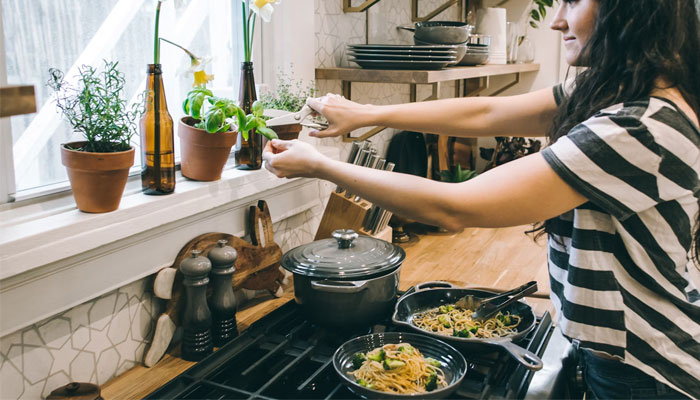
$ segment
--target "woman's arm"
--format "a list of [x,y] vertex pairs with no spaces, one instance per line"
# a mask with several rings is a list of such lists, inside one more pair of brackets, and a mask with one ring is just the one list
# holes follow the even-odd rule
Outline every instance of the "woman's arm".
[[540,154],[533,154],[500,166],[463,183],[443,183],[411,175],[395,173],[362,167],[333,160],[319,154],[311,145],[297,141],[275,141],[269,143],[263,156],[268,169],[280,177],[308,176],[329,180],[374,203],[399,215],[452,230],[458,230],[465,227],[498,227],[513,226],[541,221],[557,216],[586,202],[586,198],[567,185],[549,166]]
[[385,126],[393,128],[463,137],[494,136],[546,136],[557,108],[552,88],[545,88],[531,93],[506,97],[468,97],[392,105],[363,105],[345,99],[337,95],[329,94],[320,98],[309,98],[306,103],[329,120],[329,129],[322,131],[312,132],[312,136],[323,137],[338,136],[366,126]]

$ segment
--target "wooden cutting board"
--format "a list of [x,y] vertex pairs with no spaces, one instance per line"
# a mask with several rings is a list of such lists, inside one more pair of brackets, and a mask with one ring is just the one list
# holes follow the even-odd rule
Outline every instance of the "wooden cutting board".
[[190,257],[192,250],[199,250],[204,258],[216,245],[219,240],[227,240],[229,246],[235,248],[238,254],[235,264],[235,270],[232,284],[234,289],[266,290],[278,297],[282,295],[282,283],[284,275],[280,268],[282,253],[281,249],[274,241],[273,228],[269,210],[265,201],[261,200],[256,205],[250,207],[248,217],[248,229],[252,243],[230,234],[216,232],[199,235],[188,242],[178,253],[172,265],[157,274],[154,284],[154,293],[159,297],[168,299],[165,311],[158,317],[152,343],[144,358],[144,364],[149,367],[155,365],[161,358],[167,349],[178,326],[185,306],[183,278],[178,266],[184,259]]

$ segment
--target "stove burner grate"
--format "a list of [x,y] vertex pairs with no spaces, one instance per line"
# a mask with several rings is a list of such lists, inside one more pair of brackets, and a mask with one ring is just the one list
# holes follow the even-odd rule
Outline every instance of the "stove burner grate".
[[[390,322],[363,329],[341,332],[320,327],[307,320],[297,304],[290,302],[255,323],[240,336],[147,396],[147,399],[177,398],[182,399],[354,399],[358,398],[340,380],[332,365],[332,355],[340,345],[351,338],[374,332],[398,330]],[[470,367],[462,384],[455,394],[460,398],[472,399],[493,398],[523,398],[533,374],[504,352],[495,351],[490,353],[467,356]],[[538,321],[537,327],[518,344],[541,356],[553,329],[550,313],[545,313]]]

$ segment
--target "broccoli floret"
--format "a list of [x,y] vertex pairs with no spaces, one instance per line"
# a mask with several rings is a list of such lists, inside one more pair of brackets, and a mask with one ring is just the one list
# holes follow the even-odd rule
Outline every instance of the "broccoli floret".
[[470,328],[468,328],[468,329],[470,333],[475,334],[476,334],[479,328],[477,327],[479,326],[474,326]]
[[352,360],[353,367],[356,369],[360,368],[363,363],[366,359],[365,354],[361,353],[358,352],[353,355]]
[[388,358],[384,360],[383,365],[384,369],[387,370],[396,369],[402,367],[406,365],[406,363],[400,360],[392,359]]
[[425,360],[427,363],[435,367],[440,367],[442,366],[441,362],[433,358],[429,357],[425,358]]
[[360,378],[355,382],[358,383],[360,385],[369,389],[375,389],[375,384],[372,383],[372,384],[367,383],[365,380]]
[[439,312],[445,314],[443,313],[447,313],[449,311],[447,306],[443,305],[442,305],[440,306],[439,307]]
[[401,346],[397,349],[401,352],[407,354],[412,354],[414,353],[414,349],[412,346],[408,345],[403,345],[405,346]]
[[509,315],[503,315],[501,314],[497,316],[497,319],[501,322],[506,325],[510,325],[511,323],[511,319]]
[[432,391],[436,389],[437,389],[437,375],[435,374],[431,374],[427,381],[425,385],[425,387],[427,391]]
[[469,329],[463,329],[461,330],[454,330],[453,332],[453,336],[460,337],[468,338],[472,336],[472,334]]
[[380,349],[380,351],[373,354],[369,354],[368,353],[367,358],[374,361],[381,362],[386,358],[386,353],[384,349]]
[[445,315],[439,315],[438,318],[438,322],[442,324],[443,326],[447,328],[451,327],[451,322],[449,316]]

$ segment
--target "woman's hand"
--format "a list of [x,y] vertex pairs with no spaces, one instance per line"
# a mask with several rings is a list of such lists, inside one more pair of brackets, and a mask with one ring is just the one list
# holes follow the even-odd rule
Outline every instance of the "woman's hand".
[[310,132],[308,135],[321,138],[326,137],[331,137],[343,135],[361,127],[369,125],[368,120],[370,106],[357,103],[346,99],[342,96],[336,94],[328,93],[327,95],[317,98],[308,98],[306,102],[311,108],[326,118],[329,124],[328,128],[321,131],[315,130]]
[[277,139],[268,141],[262,155],[266,168],[278,177],[294,178],[295,177],[317,177],[320,167],[329,159],[317,151],[312,145],[296,140],[287,141]]

